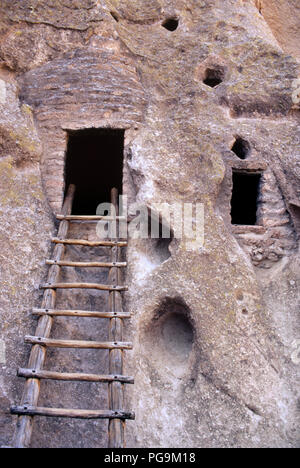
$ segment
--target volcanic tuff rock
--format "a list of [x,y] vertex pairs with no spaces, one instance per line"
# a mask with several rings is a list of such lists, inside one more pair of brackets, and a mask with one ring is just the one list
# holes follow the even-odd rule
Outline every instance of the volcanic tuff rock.
[[[125,333],[134,340],[134,351],[128,354],[126,373],[135,375],[135,386],[127,391],[128,407],[136,411],[136,421],[127,423],[127,446],[208,447],[295,447],[299,445],[299,365],[297,357],[299,338],[299,242],[300,222],[299,107],[292,99],[293,83],[299,76],[299,9],[297,0],[146,0],[0,0],[0,244],[1,248],[0,445],[10,445],[16,421],[9,414],[9,406],[20,401],[23,382],[15,376],[17,368],[25,366],[30,348],[22,342],[25,334],[34,334],[35,321],[27,314],[31,307],[40,305],[39,284],[47,275],[43,260],[50,254],[50,239],[56,229],[53,214],[61,208],[64,190],[64,165],[68,131],[94,127],[125,128],[124,191],[132,202],[145,204],[150,208],[165,201],[203,203],[205,211],[205,239],[203,247],[188,251],[185,242],[174,238],[170,244],[145,240],[130,240],[127,255],[129,263],[125,306],[134,316]],[[34,447],[100,447],[106,444],[105,424],[39,419],[34,429]],[[230,212],[233,171],[264,173],[259,202],[258,226],[232,226]],[[95,408],[106,404],[106,391],[90,385],[42,383],[42,404]],[[50,353],[47,367],[62,371],[86,369],[94,372],[100,364],[95,353]],[[53,333],[58,337],[101,339],[106,333],[105,325],[59,321]],[[70,306],[101,307],[106,305],[101,294],[86,296],[64,293]],[[232,150],[237,137],[246,141],[251,151],[243,161]],[[91,274],[68,269],[65,274],[67,280],[91,280]],[[87,259],[87,250],[69,249],[69,258]],[[74,231],[72,235],[94,239],[96,234],[90,226],[85,232]],[[96,282],[105,281],[105,273],[94,272]],[[104,259],[104,252],[96,250],[88,255]],[[173,20],[171,31],[166,20]]]

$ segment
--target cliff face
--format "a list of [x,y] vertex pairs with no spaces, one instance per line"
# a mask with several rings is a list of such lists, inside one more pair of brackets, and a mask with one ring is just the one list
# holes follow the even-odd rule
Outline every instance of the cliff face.
[[[295,94],[299,72],[299,8],[296,1],[247,0],[125,0],[15,1],[1,0],[0,15],[0,242],[1,248],[0,445],[10,445],[16,420],[9,415],[9,406],[20,401],[23,382],[15,377],[16,369],[25,365],[29,350],[22,337],[33,332],[35,325],[27,311],[41,303],[38,287],[46,273],[43,260],[50,254],[50,239],[55,229],[53,214],[60,209],[63,199],[67,132],[91,127],[125,129],[124,190],[130,201],[154,208],[156,203],[202,203],[205,217],[204,244],[189,249],[186,241],[159,242],[149,239],[130,240],[127,255],[128,264],[126,307],[134,315],[127,333],[134,341],[134,350],[127,356],[127,373],[135,375],[135,386],[127,391],[128,407],[136,411],[136,421],[127,424],[127,445],[133,447],[268,447],[296,447],[299,443],[299,258],[300,205],[299,126],[299,107]],[[46,422],[40,419],[34,432],[33,446],[105,446],[105,427],[57,421]],[[233,173],[260,176],[256,223],[232,225],[231,207]],[[104,399],[95,387],[51,386],[42,387],[48,406],[55,391],[55,404],[96,406]],[[47,365],[65,369],[78,358],[78,367],[96,369],[95,355],[69,356],[51,354]],[[56,338],[70,332],[74,338],[103,335],[103,324],[93,329],[83,323],[79,330],[71,323],[55,329]],[[246,200],[240,195],[241,212],[246,212]],[[65,278],[74,278],[77,273],[70,271]],[[68,299],[73,306],[78,302],[70,295]],[[101,257],[103,252],[94,251],[95,258]]]
[[255,3],[260,13],[264,18],[269,26],[278,42],[285,51],[299,59],[300,58],[299,51],[299,46],[300,34],[299,30],[300,16],[300,6],[298,0],[292,0],[288,2],[284,1],[268,0],[255,0]]

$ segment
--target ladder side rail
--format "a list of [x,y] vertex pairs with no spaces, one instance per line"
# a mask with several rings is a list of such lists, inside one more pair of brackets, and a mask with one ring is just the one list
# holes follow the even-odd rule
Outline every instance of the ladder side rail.
[[[124,448],[125,444],[125,421],[115,418],[109,420],[109,432],[108,448]],[[121,410],[124,406],[124,385],[120,382],[113,382],[108,385],[109,409],[112,410]],[[122,349],[109,350],[109,373],[121,375],[123,374],[123,355],[124,353]],[[123,339],[123,320],[120,318],[111,318],[109,326],[109,340],[116,341]],[[119,311],[123,311],[122,302],[122,297],[120,291],[113,291],[109,293],[109,310],[112,312]],[[110,269],[109,278],[109,282],[117,286],[120,284],[120,269],[114,267]],[[111,192],[111,203],[115,206],[116,214],[118,217],[118,190],[113,188]],[[111,262],[118,262],[120,255],[120,249],[118,245],[111,248]]]
[[[28,448],[30,445],[33,427],[33,417],[24,415],[18,417],[16,434],[14,444],[15,448]],[[36,406],[38,402],[40,390],[40,381],[37,379],[29,379],[26,380],[21,401],[21,405]],[[38,370],[42,369],[46,356],[46,348],[39,345],[34,345],[31,350],[28,366],[29,368]],[[52,316],[40,316],[35,335],[48,338],[50,336],[53,320]],[[70,185],[63,205],[62,212],[63,215],[70,215],[75,193],[75,185]],[[44,293],[42,304],[42,308],[48,309],[55,308],[56,296],[56,291],[48,288]],[[58,280],[60,271],[60,266],[54,265],[50,267],[48,274],[48,282],[51,283]],[[57,238],[64,239],[67,235],[69,227],[69,222],[64,220],[60,222]],[[63,257],[65,248],[63,244],[57,244],[54,249],[53,256],[53,260],[60,261]]]

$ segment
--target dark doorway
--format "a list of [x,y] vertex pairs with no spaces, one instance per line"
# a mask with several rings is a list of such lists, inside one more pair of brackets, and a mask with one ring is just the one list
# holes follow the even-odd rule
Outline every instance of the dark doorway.
[[232,224],[241,225],[256,225],[257,219],[258,200],[261,177],[261,173],[247,173],[237,172],[233,171],[233,188],[231,204],[231,210]]
[[110,202],[110,190],[114,187],[118,188],[120,195],[122,191],[123,165],[124,139],[124,130],[106,129],[86,129],[88,130],[70,131],[68,134],[68,142],[65,171],[66,190],[71,183],[76,185],[76,192],[73,207],[72,214],[79,215],[95,215],[97,207],[101,202]]

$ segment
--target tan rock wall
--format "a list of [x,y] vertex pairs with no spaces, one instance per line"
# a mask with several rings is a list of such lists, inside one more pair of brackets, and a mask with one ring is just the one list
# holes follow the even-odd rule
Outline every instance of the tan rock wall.
[[[34,9],[30,1],[11,7],[17,2],[2,2],[0,57],[2,65],[0,88],[0,159],[5,175],[1,183],[3,223],[2,311],[4,327],[2,335],[6,348],[1,401],[3,416],[2,445],[10,444],[13,422],[6,408],[20,399],[21,383],[14,377],[17,366],[25,364],[28,350],[21,339],[34,324],[22,312],[38,302],[37,286],[45,273],[42,262],[50,247],[49,239],[53,226],[50,212],[60,209],[63,197],[66,130],[93,127],[125,128],[126,132],[124,172],[124,190],[132,200],[150,207],[165,201],[203,203],[205,212],[205,242],[201,249],[188,250],[185,242],[174,239],[169,247],[149,240],[131,240],[128,249],[128,292],[125,305],[133,314],[132,326],[127,331],[134,341],[134,349],[127,362],[128,373],[135,375],[136,385],[127,392],[128,406],[136,411],[136,421],[127,424],[127,446],[208,447],[294,447],[298,445],[299,366],[293,357],[299,337],[299,229],[300,225],[299,110],[292,98],[293,84],[299,73],[295,43],[286,35],[283,47],[267,17],[268,2],[262,0],[262,16],[252,1],[182,0],[72,1],[67,15],[65,3],[39,1]],[[264,171],[264,187],[261,193],[261,226],[237,232],[230,219],[231,177],[232,167]],[[39,422],[34,437],[34,446],[43,446],[47,427],[56,431],[50,446],[102,446],[103,438],[96,440],[90,426],[56,422]],[[238,159],[230,149],[237,135],[248,141],[252,150],[245,162]],[[92,403],[94,390],[89,389],[83,399],[77,399],[79,387],[64,396],[64,404]],[[55,333],[97,333],[98,329],[79,330],[63,324]],[[162,25],[170,18],[179,22],[172,32]],[[94,357],[86,356],[78,365],[94,367]],[[204,82],[207,78],[220,79],[214,88]],[[59,357],[60,365],[68,367],[70,360]],[[51,365],[58,365],[58,360],[53,353]],[[52,396],[50,386],[45,389],[45,396]],[[23,288],[15,290],[15,283]]]
[[287,0],[255,0],[255,3],[261,14],[269,26],[277,41],[286,52],[300,59],[299,49],[300,33],[299,34],[300,14],[300,6],[298,0],[285,1]]

